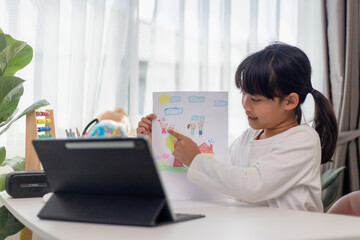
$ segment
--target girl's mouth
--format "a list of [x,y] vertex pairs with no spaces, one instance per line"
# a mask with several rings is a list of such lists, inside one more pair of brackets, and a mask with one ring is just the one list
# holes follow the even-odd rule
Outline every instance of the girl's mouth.
[[257,118],[255,117],[249,117],[248,115],[248,120],[249,122],[253,122],[257,120]]

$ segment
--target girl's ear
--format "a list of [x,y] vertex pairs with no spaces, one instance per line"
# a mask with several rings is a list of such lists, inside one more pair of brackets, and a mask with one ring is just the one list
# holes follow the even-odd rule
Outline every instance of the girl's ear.
[[292,110],[296,108],[298,106],[299,102],[299,95],[296,93],[290,93],[285,99],[285,110]]

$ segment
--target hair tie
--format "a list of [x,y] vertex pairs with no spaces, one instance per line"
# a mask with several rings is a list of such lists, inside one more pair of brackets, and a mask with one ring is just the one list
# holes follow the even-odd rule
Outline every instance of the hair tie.
[[316,91],[313,87],[310,92],[312,94],[314,94],[315,90]]

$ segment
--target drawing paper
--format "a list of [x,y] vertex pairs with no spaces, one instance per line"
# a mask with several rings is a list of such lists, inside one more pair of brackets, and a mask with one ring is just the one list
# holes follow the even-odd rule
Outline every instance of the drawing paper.
[[171,128],[184,135],[189,137],[198,145],[201,152],[205,155],[218,161],[224,162],[228,161],[228,92],[153,92],[153,112],[157,115],[157,119],[153,120],[152,127],[152,146],[158,168],[159,169],[167,192],[170,199],[194,200],[203,200],[222,199],[227,197],[215,191],[206,189],[188,181],[186,175],[188,168],[172,155],[175,147],[176,139],[166,131]]

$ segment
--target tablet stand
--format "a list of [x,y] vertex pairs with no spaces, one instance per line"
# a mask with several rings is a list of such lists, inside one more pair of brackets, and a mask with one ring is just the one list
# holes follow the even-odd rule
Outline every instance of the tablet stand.
[[150,226],[155,226],[160,224],[173,222],[174,220],[169,211],[165,198],[155,197],[141,197],[127,196],[105,195],[86,194],[66,193],[54,193],[43,208],[38,214],[39,218],[58,220],[104,223],[127,225]]

